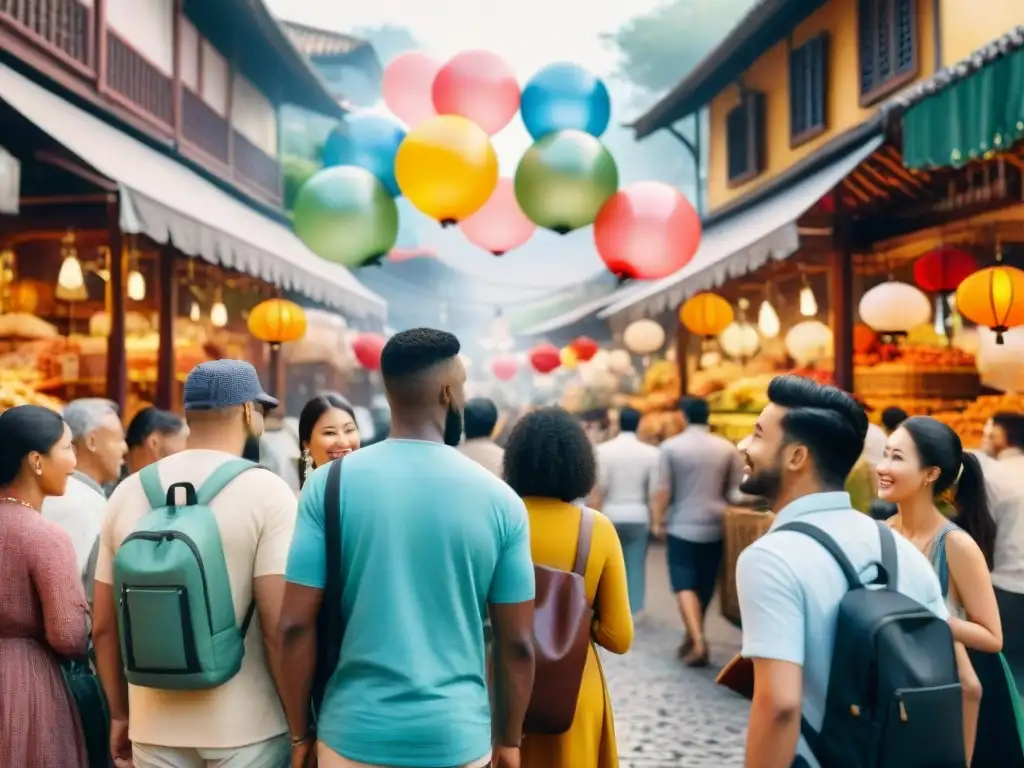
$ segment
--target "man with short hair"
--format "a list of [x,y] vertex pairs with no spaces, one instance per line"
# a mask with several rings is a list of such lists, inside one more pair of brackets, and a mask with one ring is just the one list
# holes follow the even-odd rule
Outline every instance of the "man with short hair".
[[1001,460],[1009,458],[1014,458],[1024,455],[1024,415],[1006,411],[994,414],[983,427],[982,445],[983,449],[989,456]]
[[[254,467],[229,482],[210,502],[221,537],[236,622],[241,628],[253,603],[256,610],[244,638],[245,650],[240,672],[220,686],[204,690],[169,690],[127,685],[118,628],[118,597],[114,593],[114,559],[121,544],[151,510],[139,473],[126,478],[112,494],[103,528],[96,577],[94,636],[97,665],[112,717],[111,746],[113,757],[137,768],[183,768],[237,765],[252,768],[278,768],[288,763],[290,750],[285,717],[275,684],[277,623],[284,592],[284,572],[296,514],[296,497],[283,480],[262,467]],[[264,392],[254,366],[241,360],[217,360],[200,364],[189,374],[184,387],[184,407],[190,432],[186,449],[155,463],[162,487],[185,482],[198,489],[220,466],[238,461],[248,437],[262,433],[265,413],[279,402]]]
[[[523,721],[532,690],[534,663],[532,643],[534,577],[526,508],[513,491],[493,474],[453,449],[461,438],[466,374],[457,337],[442,331],[423,328],[396,333],[382,352],[381,371],[392,415],[389,439],[340,459],[341,565],[343,640],[339,663],[328,683],[313,735],[307,712],[317,653],[317,621],[327,580],[324,521],[328,465],[317,470],[305,483],[287,574],[288,582],[280,625],[285,703],[294,748],[293,765],[299,765],[316,739],[320,768],[363,768],[367,766],[452,766],[518,768]],[[493,728],[485,661],[483,605],[487,605],[493,629]]]
[[499,478],[503,476],[503,463],[504,451],[493,441],[493,434],[499,418],[499,412],[493,401],[487,398],[479,397],[470,399],[466,404],[464,414],[464,427],[465,439],[459,446],[458,450],[466,456],[479,464]]
[[131,421],[126,432],[127,453],[126,466],[128,474],[132,474],[168,456],[185,450],[188,436],[188,427],[184,420],[176,414],[153,407],[148,407],[139,411]]
[[595,408],[583,412],[580,416],[581,423],[585,431],[593,446],[598,445],[607,439],[610,428],[610,419],[607,409],[603,408]]
[[[746,548],[737,562],[737,584],[743,624],[742,656],[754,662],[754,690],[747,737],[745,768],[790,768],[797,754],[812,768],[820,766],[801,737],[801,715],[814,730],[822,728],[839,604],[848,591],[848,584],[836,560],[818,542],[798,532],[776,530],[781,526],[798,520],[820,528],[837,542],[865,583],[875,580],[882,552],[877,522],[853,509],[843,488],[848,474],[862,452],[868,420],[862,408],[845,392],[795,375],[775,377],[768,389],[769,404],[762,410],[752,434],[740,444],[744,467],[742,492],[766,498],[777,515],[770,532]],[[936,574],[927,559],[907,540],[897,535],[898,590],[945,620],[949,617]]]

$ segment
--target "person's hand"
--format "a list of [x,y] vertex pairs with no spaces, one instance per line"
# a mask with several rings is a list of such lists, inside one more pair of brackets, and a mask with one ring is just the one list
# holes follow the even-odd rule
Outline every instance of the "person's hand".
[[110,751],[116,768],[132,768],[133,764],[132,746],[129,736],[129,725],[127,719],[112,719],[110,731]]
[[492,755],[492,768],[520,768],[520,749],[517,747],[511,747],[495,745]]
[[655,524],[652,528],[652,532],[655,538],[659,540],[664,540],[666,537],[666,528],[664,522],[660,522]]
[[291,768],[316,768],[317,762],[315,747],[315,741],[311,738],[305,742],[291,748]]

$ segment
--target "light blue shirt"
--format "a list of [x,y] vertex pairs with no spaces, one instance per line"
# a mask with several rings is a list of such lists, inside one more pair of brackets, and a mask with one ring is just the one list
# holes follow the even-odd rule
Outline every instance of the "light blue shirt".
[[[810,494],[791,503],[779,513],[769,533],[752,544],[738,557],[737,586],[743,625],[743,657],[787,661],[803,667],[802,713],[814,730],[822,727],[839,603],[847,592],[847,583],[837,563],[822,546],[802,533],[774,530],[797,520],[815,525],[834,538],[864,582],[874,581],[881,556],[879,531],[875,520],[853,509],[847,492]],[[949,616],[935,572],[926,558],[906,539],[895,533],[898,563],[898,591],[922,604],[942,619]],[[813,768],[819,767],[801,736],[799,751]]]
[[[356,762],[392,766],[456,766],[487,756],[491,747],[491,718],[485,669],[484,622],[488,604],[529,602],[535,595],[527,512],[522,502],[506,484],[450,446],[422,441],[389,439],[346,456],[341,483],[342,607],[345,629],[339,664],[327,687],[317,734],[331,749]],[[288,560],[286,577],[289,582],[321,589],[325,583],[324,499],[328,467],[321,467],[307,480],[301,495],[297,525]]]

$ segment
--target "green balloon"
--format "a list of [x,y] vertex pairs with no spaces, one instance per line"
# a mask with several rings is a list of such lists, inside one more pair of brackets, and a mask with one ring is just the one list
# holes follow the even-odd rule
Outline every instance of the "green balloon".
[[517,200],[524,214],[538,226],[563,234],[593,223],[604,202],[617,191],[619,180],[615,160],[597,138],[579,130],[561,130],[544,136],[530,147],[519,162],[515,177],[515,191]]
[[336,166],[319,171],[302,186],[297,196],[294,211],[295,232],[313,252],[326,260],[355,268],[380,261],[394,246],[398,237],[399,219],[396,204],[380,181],[369,171],[355,166]]

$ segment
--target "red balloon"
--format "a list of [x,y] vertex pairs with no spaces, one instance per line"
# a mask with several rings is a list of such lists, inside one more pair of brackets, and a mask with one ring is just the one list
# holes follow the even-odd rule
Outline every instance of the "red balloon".
[[501,178],[491,196],[482,208],[458,224],[468,241],[498,257],[526,243],[534,233],[536,226],[521,210],[515,195],[514,183],[511,179]]
[[656,181],[642,181],[624,187],[606,201],[594,222],[594,237],[597,250],[609,270],[617,276],[645,280],[660,279],[676,272],[688,264],[697,251],[701,237],[701,224],[698,214],[686,198],[672,186]]
[[387,340],[384,336],[374,333],[360,333],[355,338],[352,345],[354,354],[360,365],[369,370],[376,371],[380,369],[382,352]]
[[534,347],[529,353],[529,359],[532,366],[536,372],[543,374],[547,374],[557,369],[561,364],[561,358],[559,348],[549,343],[543,343]]
[[579,362],[588,362],[595,356],[599,349],[598,343],[589,337],[581,336],[571,342],[570,346],[574,351]]
[[978,270],[979,266],[975,258],[972,254],[954,246],[942,246],[925,254],[916,260],[913,267],[914,280],[918,287],[927,292],[944,293],[954,293],[962,281]]
[[432,85],[433,105],[438,115],[459,115],[472,121],[490,135],[497,133],[512,120],[519,108],[521,92],[512,68],[501,58],[487,51],[468,51],[456,55],[439,70]]
[[432,88],[436,76],[441,66],[439,61],[420,51],[411,51],[400,55],[390,62],[383,73],[382,90],[385,104],[392,113],[411,128],[436,115],[433,99]]
[[501,381],[510,381],[515,377],[518,370],[518,365],[515,358],[511,356],[499,356],[491,360],[491,369],[494,376]]

